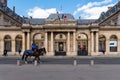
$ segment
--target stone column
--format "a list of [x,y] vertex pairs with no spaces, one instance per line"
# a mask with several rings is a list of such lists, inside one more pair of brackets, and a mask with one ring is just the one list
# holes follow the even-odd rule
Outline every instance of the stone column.
[[25,49],[25,33],[23,31],[22,38],[22,51],[26,50]]
[[98,51],[99,47],[98,45],[99,43],[99,36],[97,31],[96,34],[96,53],[100,52]]
[[67,36],[68,34],[67,38],[68,36],[67,41],[67,52],[70,52],[70,32],[68,32]]
[[120,39],[118,39],[118,44],[117,49],[120,54]]
[[73,51],[76,52],[76,35],[74,31],[73,34]]
[[46,53],[48,50],[48,35],[46,31],[45,33],[45,43]]
[[91,32],[91,51],[93,54],[94,50],[94,32]]
[[108,39],[106,39],[106,50],[105,54],[108,54],[110,51],[110,45],[109,44],[110,40]]
[[51,32],[51,52],[53,52],[53,41],[54,43],[53,38],[53,32]]
[[12,52],[15,52],[15,40],[12,40]]
[[27,48],[29,51],[30,47],[30,32],[27,32]]
[[1,40],[1,54],[3,54],[4,48],[4,40]]

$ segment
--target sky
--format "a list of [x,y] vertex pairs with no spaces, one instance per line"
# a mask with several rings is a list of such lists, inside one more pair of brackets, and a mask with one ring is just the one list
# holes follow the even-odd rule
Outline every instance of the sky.
[[80,19],[78,18],[85,19],[98,19],[100,15],[101,12],[106,12],[108,9],[108,7],[113,6],[117,3],[118,3],[118,0],[8,0],[8,7],[12,9],[14,5],[16,9],[16,13],[21,16],[29,17],[32,16],[34,18],[47,18],[50,14],[59,12],[60,13],[68,13],[73,15],[75,19]]

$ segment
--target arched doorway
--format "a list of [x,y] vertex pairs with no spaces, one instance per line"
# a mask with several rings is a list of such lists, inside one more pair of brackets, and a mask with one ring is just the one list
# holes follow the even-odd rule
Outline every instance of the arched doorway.
[[99,35],[99,52],[106,51],[106,39],[104,35]]
[[59,33],[55,35],[54,49],[56,57],[57,56],[65,56],[66,54],[66,38],[65,34],[61,33]]
[[6,49],[8,51],[12,51],[11,48],[12,50],[11,41],[11,37],[8,35],[7,34],[4,38],[4,49]]
[[33,38],[33,43],[35,43],[36,44],[38,48],[40,48],[44,46],[44,35],[39,33],[37,34],[35,34]]
[[77,45],[78,51],[78,55],[88,55],[88,39],[86,34],[80,33],[82,34],[78,34],[77,37]]
[[118,40],[116,35],[112,35],[110,38],[110,52],[117,52],[117,51],[118,41],[117,43]]
[[22,35],[17,35],[15,39],[15,42],[16,48],[15,48],[17,52],[19,49],[22,49]]

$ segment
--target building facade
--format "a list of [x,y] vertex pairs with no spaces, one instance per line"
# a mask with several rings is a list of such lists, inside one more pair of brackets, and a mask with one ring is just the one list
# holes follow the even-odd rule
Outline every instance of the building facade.
[[74,17],[70,14],[62,13],[58,13],[49,15],[49,17],[45,19],[38,19],[21,17],[15,13],[15,6],[12,11],[7,5],[7,0],[0,0],[0,54],[2,54],[5,49],[8,51],[8,55],[15,55],[20,47],[22,51],[31,49],[32,42],[33,43],[34,43],[39,47],[37,48],[45,47],[47,52],[45,56],[75,56],[88,55],[92,56],[96,55],[103,55],[104,50],[106,55],[119,55],[120,53],[120,6],[120,2],[119,2],[114,6],[108,9],[108,11],[106,12],[101,13],[100,18],[95,20],[89,19],[74,19]]

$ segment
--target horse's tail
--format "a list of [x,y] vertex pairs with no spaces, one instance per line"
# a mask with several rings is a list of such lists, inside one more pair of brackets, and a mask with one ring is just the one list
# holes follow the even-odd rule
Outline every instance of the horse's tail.
[[24,60],[25,53],[23,53],[22,60]]

